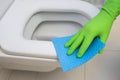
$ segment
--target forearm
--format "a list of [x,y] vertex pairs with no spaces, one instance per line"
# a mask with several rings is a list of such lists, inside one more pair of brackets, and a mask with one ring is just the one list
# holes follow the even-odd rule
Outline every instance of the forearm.
[[102,10],[106,11],[114,20],[120,13],[120,0],[107,0],[105,4],[104,5],[101,10]]

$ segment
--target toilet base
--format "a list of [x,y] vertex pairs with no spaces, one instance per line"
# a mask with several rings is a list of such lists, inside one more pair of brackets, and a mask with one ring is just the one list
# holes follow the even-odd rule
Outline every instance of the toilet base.
[[59,62],[55,59],[47,59],[41,58],[27,57],[19,56],[7,55],[3,53],[0,51],[0,65],[4,68],[16,70],[23,70],[32,71],[45,72],[49,72],[55,70],[55,69],[60,67],[60,66]]

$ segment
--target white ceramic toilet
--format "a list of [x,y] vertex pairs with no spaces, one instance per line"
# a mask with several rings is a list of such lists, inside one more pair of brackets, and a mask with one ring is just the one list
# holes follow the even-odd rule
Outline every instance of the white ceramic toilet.
[[0,65],[5,68],[12,69],[23,70],[38,71],[45,72],[53,70],[59,67],[60,67],[59,62],[58,63],[56,52],[52,43],[50,40],[55,37],[61,37],[73,34],[77,32],[84,24],[96,15],[100,11],[96,7],[86,2],[82,1],[77,1],[53,0],[15,0],[11,6],[2,18],[0,22]]

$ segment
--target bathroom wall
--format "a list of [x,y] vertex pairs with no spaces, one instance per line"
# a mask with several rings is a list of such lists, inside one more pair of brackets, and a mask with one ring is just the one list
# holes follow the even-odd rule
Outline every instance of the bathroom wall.
[[81,1],[86,1],[98,7],[99,8],[101,8],[105,1],[106,0],[83,0]]

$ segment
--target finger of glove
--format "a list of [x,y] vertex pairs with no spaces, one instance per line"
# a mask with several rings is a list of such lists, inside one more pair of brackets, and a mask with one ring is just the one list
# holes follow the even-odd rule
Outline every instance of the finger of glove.
[[67,53],[69,55],[71,55],[78,47],[78,45],[79,47],[82,42],[84,38],[84,37],[81,33],[80,35],[74,42],[71,46]]
[[80,32],[76,33],[64,46],[65,47],[70,47],[74,41],[75,41],[78,36],[79,36]]
[[78,58],[82,57],[85,52],[86,51],[93,40],[93,37],[92,36],[88,36],[88,38],[86,35],[85,39],[82,44],[77,55]]
[[104,48],[102,49],[97,53],[102,54],[104,52]]

